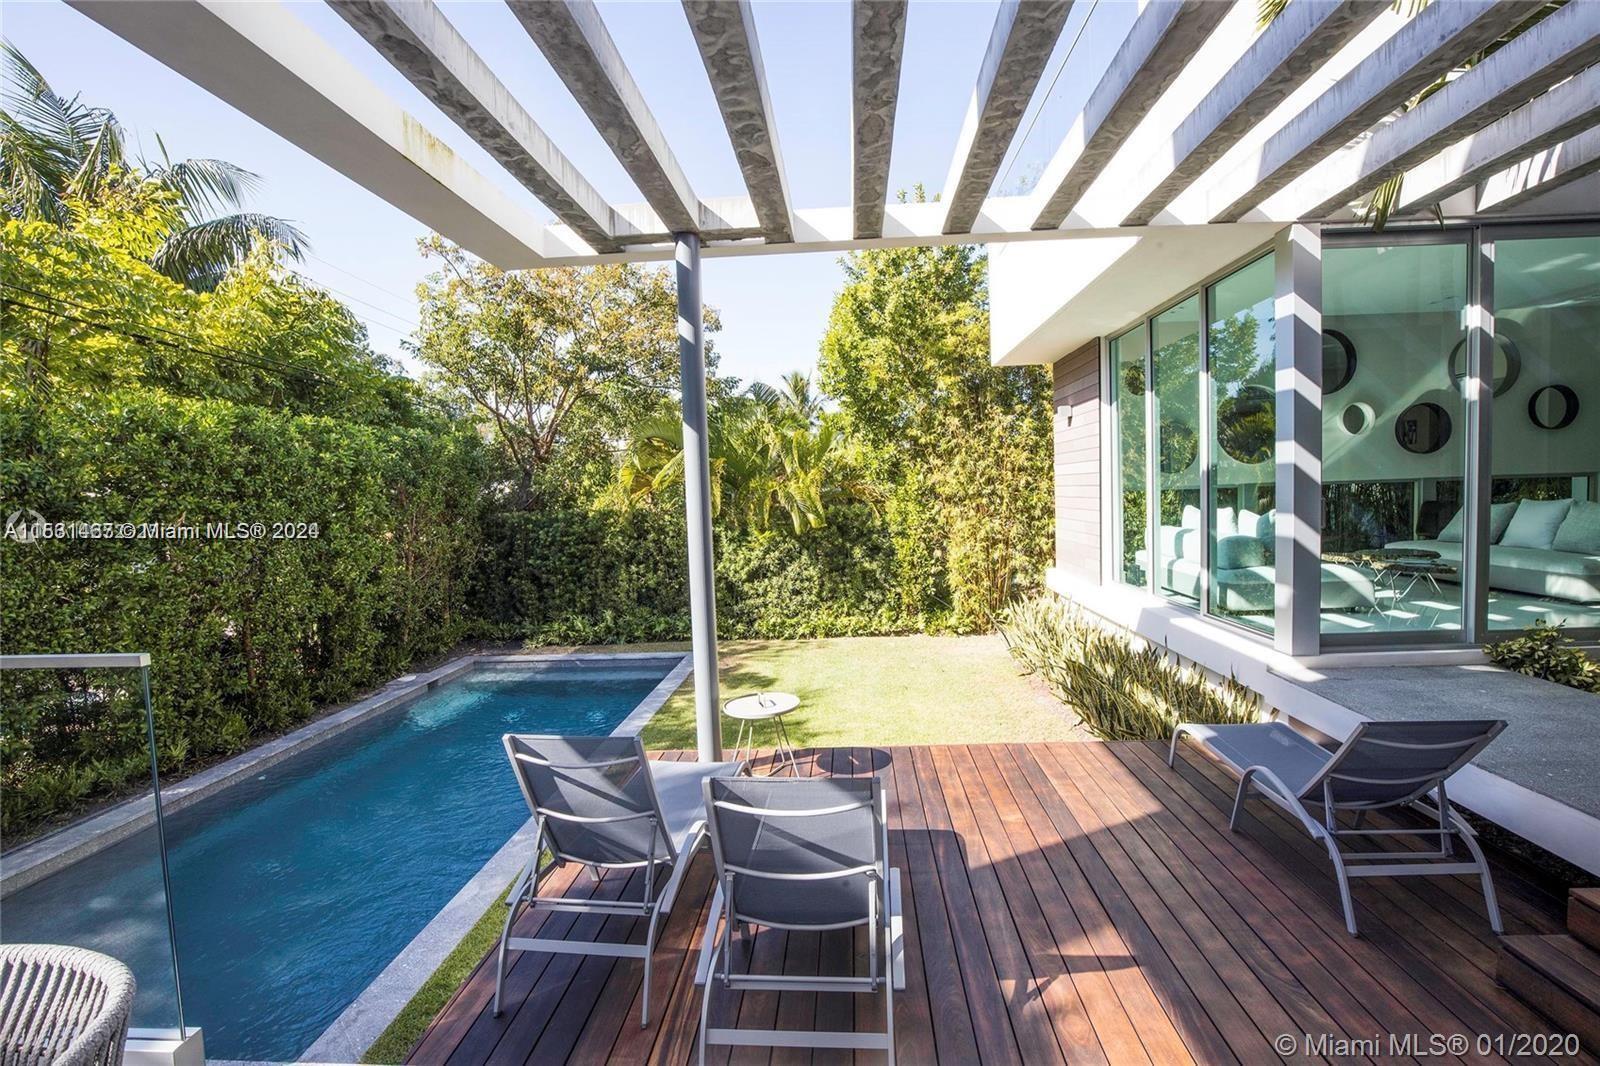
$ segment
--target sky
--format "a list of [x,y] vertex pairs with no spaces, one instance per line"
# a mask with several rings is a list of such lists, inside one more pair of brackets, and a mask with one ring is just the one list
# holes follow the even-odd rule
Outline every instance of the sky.
[[[241,165],[264,178],[253,208],[294,221],[310,238],[310,256],[296,269],[344,301],[367,325],[374,348],[418,370],[401,345],[418,323],[414,288],[430,269],[415,248],[427,228],[57,0],[5,0],[0,30],[35,63],[57,92],[116,112],[135,153],[159,158],[158,134],[172,158],[216,157]],[[850,9],[847,2],[756,1],[754,12],[792,198],[796,207],[843,206],[850,198]],[[703,300],[720,311],[724,329],[713,337],[723,375],[771,382],[789,370],[811,371],[842,274],[836,252],[705,259]],[[942,189],[994,19],[994,3],[912,0],[889,182],[891,191],[923,183],[931,194]],[[600,2],[602,16],[698,196],[747,195],[679,0]],[[614,203],[642,202],[638,191],[523,29],[500,0],[442,1],[443,11],[553,140],[601,192]],[[1135,0],[1077,0],[993,192],[1020,192],[1048,159],[1139,10]],[[300,0],[289,7],[378,85],[541,222],[554,216],[319,0]]]

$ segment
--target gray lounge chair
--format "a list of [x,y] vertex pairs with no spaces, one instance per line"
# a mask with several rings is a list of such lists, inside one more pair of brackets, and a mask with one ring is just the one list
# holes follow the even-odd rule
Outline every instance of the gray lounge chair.
[[[743,772],[743,762],[663,762],[648,759],[638,737],[571,737],[506,734],[503,743],[536,826],[532,857],[509,893],[507,915],[497,955],[494,1013],[498,1017],[508,951],[535,951],[644,959],[641,1026],[648,1024],[651,961],[662,917],[670,910],[693,854],[706,841],[702,783],[707,777]],[[512,925],[524,905],[534,909],[646,917],[648,924],[645,944],[593,942],[511,936]],[[643,891],[637,901],[538,896],[540,884],[548,870],[571,861],[595,870],[644,868]],[[554,862],[542,862],[547,849]]]
[[[704,932],[695,984],[703,986],[698,1058],[704,1063],[707,1044],[881,1050],[894,1063],[894,990],[904,988],[899,871],[888,866],[886,809],[882,784],[877,777],[788,779],[715,777],[705,781],[705,800],[718,882]],[[804,991],[882,994],[886,1027],[882,1032],[833,1032],[710,1027],[711,999],[716,984],[726,989],[748,991]],[[796,975],[735,972],[732,965],[735,926],[747,933],[752,925],[809,933],[866,926],[869,942],[869,975]]]
[[[1495,934],[1503,931],[1488,864],[1470,826],[1450,806],[1444,781],[1468,763],[1507,726],[1501,720],[1364,721],[1332,752],[1280,722],[1238,725],[1179,724],[1173,734],[1168,762],[1172,766],[1179,737],[1186,735],[1240,778],[1229,827],[1235,829],[1241,807],[1251,787],[1296,818],[1327,850],[1335,870],[1347,928],[1351,935],[1358,935],[1348,878],[1364,877],[1477,875],[1481,880],[1489,922]],[[1347,852],[1340,846],[1344,838],[1400,835],[1438,837],[1438,850]],[[1436,822],[1437,829],[1364,829],[1361,824],[1369,810],[1410,806]],[[1457,837],[1469,851],[1472,862],[1454,861]],[[1341,828],[1335,817],[1340,810],[1354,813],[1352,828]],[[1310,807],[1321,807],[1320,821],[1311,814]]]

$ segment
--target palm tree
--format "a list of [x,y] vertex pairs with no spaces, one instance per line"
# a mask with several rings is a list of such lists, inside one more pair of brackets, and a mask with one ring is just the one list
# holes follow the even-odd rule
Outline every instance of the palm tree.
[[[751,386],[746,395],[727,398],[713,411],[707,431],[713,513],[758,532],[770,531],[777,516],[785,516],[796,534],[826,525],[827,506],[845,499],[873,500],[867,484],[853,473],[848,443],[833,423],[821,416],[821,399],[809,390],[809,377],[790,374],[781,388]],[[675,411],[659,412],[636,428],[619,468],[617,487],[624,501],[632,503],[665,496],[680,485],[683,471],[682,425]]]
[[277,242],[292,259],[299,261],[309,247],[303,232],[282,219],[241,209],[260,184],[260,176],[220,159],[190,159],[172,162],[159,136],[160,161],[129,160],[121,127],[112,111],[58,95],[28,59],[8,41],[3,44],[4,107],[0,109],[0,183],[7,217],[69,226],[73,201],[95,202],[121,183],[133,181],[170,194],[177,207],[174,223],[149,261],[162,274],[200,292],[214,288],[231,267],[242,261],[258,238]]

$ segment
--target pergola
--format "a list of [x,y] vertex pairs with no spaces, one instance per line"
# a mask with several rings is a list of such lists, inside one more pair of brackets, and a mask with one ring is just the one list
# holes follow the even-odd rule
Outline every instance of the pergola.
[[[1445,201],[1467,216],[1504,213],[1600,169],[1600,0],[1573,0],[1402,114],[1404,103],[1546,7],[1542,0],[1440,0],[1407,19],[1386,0],[1293,0],[1267,28],[1254,30],[1254,0],[1152,0],[1144,6],[1079,113],[1058,132],[1059,145],[1031,194],[993,197],[990,191],[1065,27],[1074,0],[1001,0],[940,201],[887,203],[909,0],[852,0],[852,202],[834,207],[798,210],[790,195],[750,0],[681,0],[749,195],[704,200],[694,192],[592,0],[505,0],[644,197],[644,204],[610,204],[559,149],[432,0],[328,0],[364,39],[544,204],[557,220],[546,225],[512,201],[277,0],[67,0],[72,6],[440,234],[507,270],[674,259],[677,279],[693,644],[700,757],[720,756],[700,258],[911,245],[1109,238],[1175,240],[1227,248],[1267,227],[1284,235],[1289,272],[1309,270],[1294,234],[1352,217],[1348,205],[1404,173],[1402,215]],[[1292,372],[1320,355],[1320,310],[1280,303],[1280,394],[1301,394]],[[1166,93],[1181,91],[1192,107],[1158,109]],[[1095,181],[1116,163],[1127,163],[1113,189]]]

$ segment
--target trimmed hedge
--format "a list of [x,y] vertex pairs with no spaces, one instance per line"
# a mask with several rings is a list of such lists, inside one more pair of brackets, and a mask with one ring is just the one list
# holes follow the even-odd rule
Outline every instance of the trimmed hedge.
[[[261,524],[268,535],[254,539],[47,539],[36,543],[0,542],[0,607],[6,652],[149,651],[163,769],[240,750],[254,738],[301,722],[318,704],[341,701],[405,668],[415,657],[446,649],[470,632],[465,587],[479,548],[479,500],[488,474],[478,440],[441,423],[404,428],[369,426],[323,417],[293,416],[224,401],[175,399],[152,392],[127,391],[36,407],[9,405],[0,410],[0,465],[8,513],[27,507],[52,522]],[[118,686],[86,684],[81,676],[8,679],[7,712],[0,733],[4,794],[0,823],[6,832],[21,831],[93,794],[112,791],[138,780],[144,743],[138,700],[108,699],[92,730],[77,727],[81,709]],[[280,523],[316,523],[317,537],[272,538]]]

